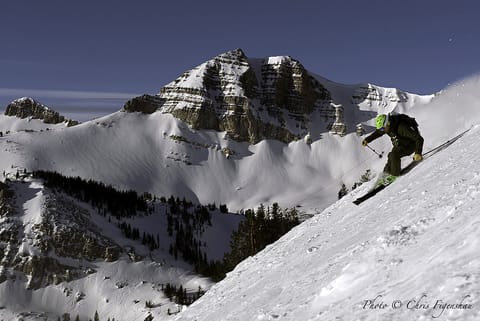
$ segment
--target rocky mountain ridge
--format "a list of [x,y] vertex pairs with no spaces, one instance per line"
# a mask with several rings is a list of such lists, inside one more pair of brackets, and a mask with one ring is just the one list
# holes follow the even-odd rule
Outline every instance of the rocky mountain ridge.
[[[317,110],[331,118],[330,94],[317,80],[308,73],[301,63],[290,57],[274,57],[263,59],[249,59],[240,48],[220,55],[193,69],[182,74],[179,78],[163,87],[157,96],[142,96],[128,102],[124,107],[125,111],[139,111],[150,113],[158,110],[164,113],[170,113],[196,129],[211,129],[225,132],[234,140],[256,143],[265,138],[289,142],[302,137],[307,131],[308,115]],[[332,118],[326,122],[334,123]]]
[[42,120],[45,124],[52,124],[65,123],[69,126],[73,126],[78,124],[78,122],[74,120],[68,119],[58,113],[47,106],[39,102],[32,98],[28,97],[23,97],[13,101],[6,107],[5,114],[7,116],[14,116],[22,119],[31,117],[33,119],[38,119]]
[[[248,58],[240,48],[222,54],[184,73],[175,80],[163,87],[157,95],[145,95],[131,99],[124,105],[123,112],[141,112],[149,114],[156,112],[168,113],[185,122],[195,129],[207,129],[226,132],[229,137],[237,141],[244,141],[254,144],[264,139],[274,139],[287,143],[303,138],[312,130],[323,132],[331,131],[333,126],[338,127],[338,110],[348,109],[345,113],[350,114],[361,105],[384,107],[392,109],[398,104],[409,104],[414,96],[397,89],[387,89],[368,84],[348,85],[334,84],[332,89],[332,82],[312,74],[298,61],[289,56],[280,56],[264,58]],[[340,87],[343,94],[348,93],[349,98],[346,102],[333,93]],[[348,131],[353,132],[355,127],[351,125]],[[345,126],[340,125],[343,135]],[[353,122],[355,117],[350,117]]]
[[[102,236],[97,227],[91,223],[89,212],[75,204],[65,196],[31,182],[15,181],[0,185],[0,221],[2,225],[0,232],[0,283],[9,280],[21,280],[26,277],[28,289],[36,289],[65,281],[69,282],[95,272],[87,267],[83,267],[73,264],[82,260],[93,261],[100,259],[107,262],[117,260],[123,250],[111,240]],[[24,205],[22,201],[32,191],[37,192],[35,198],[38,203],[38,213],[30,213],[22,208]]]

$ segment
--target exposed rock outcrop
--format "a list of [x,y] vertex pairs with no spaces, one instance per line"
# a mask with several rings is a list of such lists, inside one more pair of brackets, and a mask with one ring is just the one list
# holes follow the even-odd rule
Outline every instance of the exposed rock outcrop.
[[45,202],[45,210],[42,214],[42,222],[33,227],[35,234],[44,236],[38,241],[38,246],[44,254],[53,251],[59,256],[90,260],[102,259],[106,261],[113,261],[118,259],[121,249],[110,240],[102,236],[91,223],[89,217],[89,213],[85,210],[68,201],[64,196],[57,194],[51,194],[46,197]]
[[23,97],[12,102],[6,107],[5,116],[14,116],[22,119],[30,117],[34,119],[38,119],[43,120],[44,123],[49,124],[56,124],[65,122],[69,126],[73,126],[78,124],[78,122],[64,117],[57,112],[35,100],[32,98],[27,97]]
[[332,104],[332,105],[335,109],[335,122],[334,122],[330,131],[331,134],[343,136],[346,134],[346,127],[343,114],[344,110],[343,106],[340,104]]
[[356,88],[352,96],[352,103],[359,104],[365,101],[370,102],[379,102],[404,103],[409,100],[408,94],[402,91],[395,88],[383,88],[370,84],[362,84]]
[[[10,279],[27,276],[27,288],[34,289],[65,281],[71,281],[94,272],[91,268],[85,268],[85,262],[98,260],[111,261],[117,260],[123,250],[111,240],[102,235],[96,226],[92,224],[87,211],[71,202],[65,195],[55,193],[45,188],[41,191],[42,205],[40,212],[33,214],[37,217],[32,221],[22,218],[24,209],[15,206],[15,188],[1,182],[0,187],[0,257],[0,283]],[[19,182],[13,182],[12,184],[26,184]]]
[[147,95],[149,94],[145,94],[138,97],[133,98],[126,102],[122,110],[126,112],[141,112],[146,114],[150,114],[154,112],[158,109],[161,108],[165,100],[157,96]]
[[[395,88],[384,88],[370,84],[348,85],[338,84],[309,73],[300,62],[288,56],[279,56],[260,59],[247,57],[240,48],[222,54],[182,74],[175,80],[163,87],[156,96],[144,95],[128,101],[122,110],[126,112],[140,112],[150,114],[154,112],[168,113],[187,123],[195,129],[207,129],[226,132],[231,139],[256,143],[264,139],[275,139],[286,143],[303,138],[310,132],[311,139],[324,132],[329,132],[342,136],[355,130],[355,124],[359,121],[366,121],[372,117],[371,113],[391,111],[399,105],[405,108],[412,104],[412,95]],[[338,119],[339,111],[334,108],[339,103],[346,109],[342,113],[343,120]],[[359,106],[360,112],[355,111],[355,106]],[[363,116],[357,119],[361,112]]]
[[317,111],[326,122],[325,129],[333,124],[335,117],[335,111],[329,104],[331,97],[329,92],[297,61],[288,56],[274,57],[263,59],[249,59],[240,48],[220,55],[193,69],[182,74],[179,78],[163,87],[158,95],[154,97],[145,95],[133,99],[126,104],[123,110],[129,112],[138,111],[149,113],[158,110],[164,113],[170,113],[196,129],[211,129],[219,131],[226,131],[229,137],[235,140],[256,143],[263,139],[276,139],[287,143],[305,136],[307,132],[311,114]]

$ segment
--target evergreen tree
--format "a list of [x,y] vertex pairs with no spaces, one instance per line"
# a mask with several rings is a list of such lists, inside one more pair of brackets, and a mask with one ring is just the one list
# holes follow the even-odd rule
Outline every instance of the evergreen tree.
[[370,169],[367,169],[365,173],[360,177],[360,181],[356,182],[352,187],[352,191],[363,184],[364,183],[369,181],[373,179],[373,177]]
[[367,169],[365,173],[361,176],[360,181],[363,183],[367,182],[371,180],[372,180],[373,176],[372,178],[371,170],[369,169]]
[[224,213],[228,213],[228,210],[227,205],[223,204],[221,206],[220,204],[219,210],[220,208],[220,212],[226,214]]
[[338,193],[338,199],[340,199],[344,196],[348,194],[348,190],[345,184],[343,182],[341,186],[341,187]]
[[246,258],[255,254],[270,244],[274,242],[293,227],[299,224],[298,216],[295,209],[282,212],[277,202],[265,212],[265,208],[261,204],[256,213],[252,210],[248,210],[244,213],[245,219],[239,223],[238,228],[232,235],[230,244],[231,248],[230,252],[225,255],[223,263],[224,272],[232,270],[238,263]]

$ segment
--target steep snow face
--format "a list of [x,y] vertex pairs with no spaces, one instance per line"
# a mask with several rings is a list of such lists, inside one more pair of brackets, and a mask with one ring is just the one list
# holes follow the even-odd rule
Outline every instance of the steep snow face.
[[[231,210],[254,207],[261,203],[268,204],[278,201],[281,206],[288,207],[299,205],[317,208],[334,201],[342,179],[348,171],[348,184],[353,184],[366,169],[379,159],[372,153],[367,152],[360,146],[361,138],[353,134],[342,137],[327,135],[309,145],[302,140],[287,145],[277,141],[266,140],[254,145],[236,142],[224,137],[224,133],[211,131],[196,131],[170,115],[157,113],[151,115],[118,113],[67,129],[45,132],[24,132],[0,138],[0,149],[9,151],[0,161],[0,169],[14,173],[17,166],[30,169],[41,169],[58,171],[66,175],[93,179],[125,189],[134,189],[141,193],[147,191],[159,196],[179,196],[203,204],[215,202],[228,205]],[[338,161],[341,154],[342,162]]]
[[353,199],[366,192],[368,186],[361,187],[296,228],[259,254],[244,261],[223,281],[212,288],[207,294],[181,314],[177,320],[385,320],[478,320],[480,316],[480,260],[477,253],[480,243],[480,206],[478,200],[480,193],[480,157],[477,151],[480,139],[480,128],[478,124],[465,136],[447,149],[433,156],[379,194],[358,207],[352,204]]

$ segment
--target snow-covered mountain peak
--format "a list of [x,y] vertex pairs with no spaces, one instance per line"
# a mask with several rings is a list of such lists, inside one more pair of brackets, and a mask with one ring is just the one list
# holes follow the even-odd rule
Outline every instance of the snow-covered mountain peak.
[[174,81],[162,88],[158,96],[163,102],[159,111],[172,114],[197,129],[213,129],[219,131],[226,131],[229,136],[236,140],[256,143],[263,139],[273,138],[287,143],[305,136],[312,118],[327,114],[325,128],[333,122],[333,111],[329,104],[330,96],[327,90],[307,72],[301,64],[287,56],[258,59],[249,59],[240,48],[219,55],[183,74]]
[[188,88],[203,91],[207,94],[210,91],[220,90],[223,95],[244,95],[240,78],[249,68],[248,58],[241,49],[236,49],[219,55],[182,74],[182,75],[161,89],[159,95],[163,97],[172,89]]
[[14,100],[6,107],[5,115],[10,116],[15,116],[21,118],[34,117],[39,118],[52,109],[34,99],[30,97],[22,97]]
[[[153,113],[157,111],[171,114],[196,129],[203,129],[225,131],[231,139],[253,143],[257,143],[264,139],[275,139],[287,143],[301,139],[311,132],[329,132],[338,121],[337,117],[338,105],[343,109],[345,126],[341,132],[354,132],[356,124],[370,118],[369,112],[398,111],[406,106],[410,107],[419,102],[418,96],[395,89],[388,89],[369,84],[349,86],[334,83],[311,73],[297,60],[289,56],[274,56],[263,58],[249,58],[240,48],[221,54],[184,73],[161,89],[159,94],[154,96],[145,95],[131,100],[126,104],[123,110],[129,112]],[[423,104],[431,98],[424,98]]]
[[31,97],[26,97],[26,96],[14,100],[10,103],[13,104],[27,104],[34,105],[36,104],[42,106],[44,109],[49,110],[49,107],[43,104],[42,104]]
[[38,119],[42,121],[46,124],[57,124],[65,122],[68,126],[72,126],[78,124],[78,122],[71,120],[67,119],[63,116],[49,107],[30,97],[23,97],[13,101],[7,105],[5,112],[5,116],[11,116],[16,117],[20,119],[24,119],[28,118],[33,119]]

